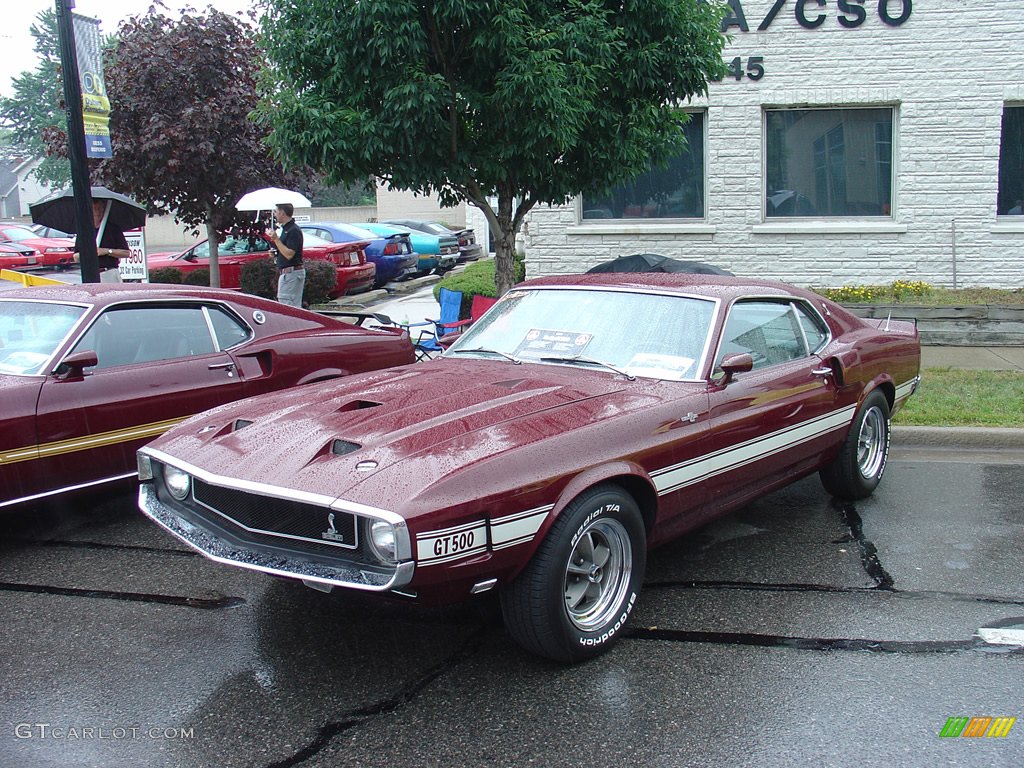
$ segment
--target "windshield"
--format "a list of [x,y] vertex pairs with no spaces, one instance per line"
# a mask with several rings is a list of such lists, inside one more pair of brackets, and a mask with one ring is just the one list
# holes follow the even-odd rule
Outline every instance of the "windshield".
[[0,373],[9,374],[32,375],[41,373],[44,366],[57,350],[79,318],[87,311],[84,307],[63,304],[19,301],[0,301]]
[[19,227],[5,227],[3,230],[4,235],[11,240],[18,242],[31,239],[38,239],[39,235],[27,229]]
[[535,289],[511,291],[451,347],[446,355],[493,357],[494,353],[511,356],[521,361],[594,367],[611,366],[633,376],[677,381],[696,378],[700,373],[715,310],[715,301],[693,297],[585,289]]

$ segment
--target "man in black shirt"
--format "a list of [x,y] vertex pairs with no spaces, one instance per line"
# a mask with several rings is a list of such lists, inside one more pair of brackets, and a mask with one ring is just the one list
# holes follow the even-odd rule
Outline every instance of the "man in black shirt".
[[[108,283],[117,283],[121,282],[118,264],[120,259],[129,257],[131,253],[123,232],[108,221],[103,231],[103,235],[97,245],[98,264],[101,282]],[[77,264],[80,259],[82,237],[89,237],[95,240],[106,210],[106,202],[102,200],[93,200],[93,211],[94,229],[89,233],[80,233],[76,235],[74,260]]]
[[267,230],[266,235],[271,241],[275,250],[275,261],[279,272],[277,300],[282,303],[301,308],[305,276],[305,271],[302,260],[303,242],[303,232],[293,220],[294,207],[290,204],[278,204],[275,209],[275,219],[281,227],[280,237],[274,230]]

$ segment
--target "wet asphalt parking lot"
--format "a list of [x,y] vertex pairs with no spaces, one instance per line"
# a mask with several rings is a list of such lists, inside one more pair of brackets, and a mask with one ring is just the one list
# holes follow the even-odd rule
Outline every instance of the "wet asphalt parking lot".
[[[867,501],[844,505],[829,499],[813,476],[650,554],[645,588],[629,631],[608,655],[576,667],[561,667],[525,655],[504,633],[494,598],[463,607],[428,610],[348,594],[315,592],[298,584],[212,563],[183,549],[138,513],[131,489],[44,507],[4,512],[6,534],[0,549],[0,768],[55,766],[588,766],[1024,766],[1024,652],[980,641],[978,627],[1024,622],[1024,462],[1020,453],[902,450],[896,447],[880,489]],[[1018,717],[1003,737],[939,737],[950,717]]]

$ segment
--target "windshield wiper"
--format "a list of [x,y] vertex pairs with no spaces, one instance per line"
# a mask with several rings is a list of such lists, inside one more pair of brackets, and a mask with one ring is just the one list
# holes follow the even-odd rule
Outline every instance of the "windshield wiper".
[[544,356],[537,359],[541,362],[548,362],[578,364],[589,364],[603,367],[623,376],[630,381],[635,381],[636,377],[617,367],[607,362],[591,358],[580,356]]
[[498,355],[518,365],[523,362],[519,359],[506,353],[496,350],[483,348],[479,348],[463,349],[449,350],[449,354],[468,353],[477,353]]

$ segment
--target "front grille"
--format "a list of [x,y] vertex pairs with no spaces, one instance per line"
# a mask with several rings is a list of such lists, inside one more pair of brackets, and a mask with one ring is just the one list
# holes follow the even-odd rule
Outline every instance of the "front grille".
[[315,545],[314,549],[325,552],[338,549],[356,549],[358,545],[355,515],[312,504],[260,495],[240,490],[211,485],[197,478],[193,478],[193,496],[195,501],[252,533],[300,539]]

